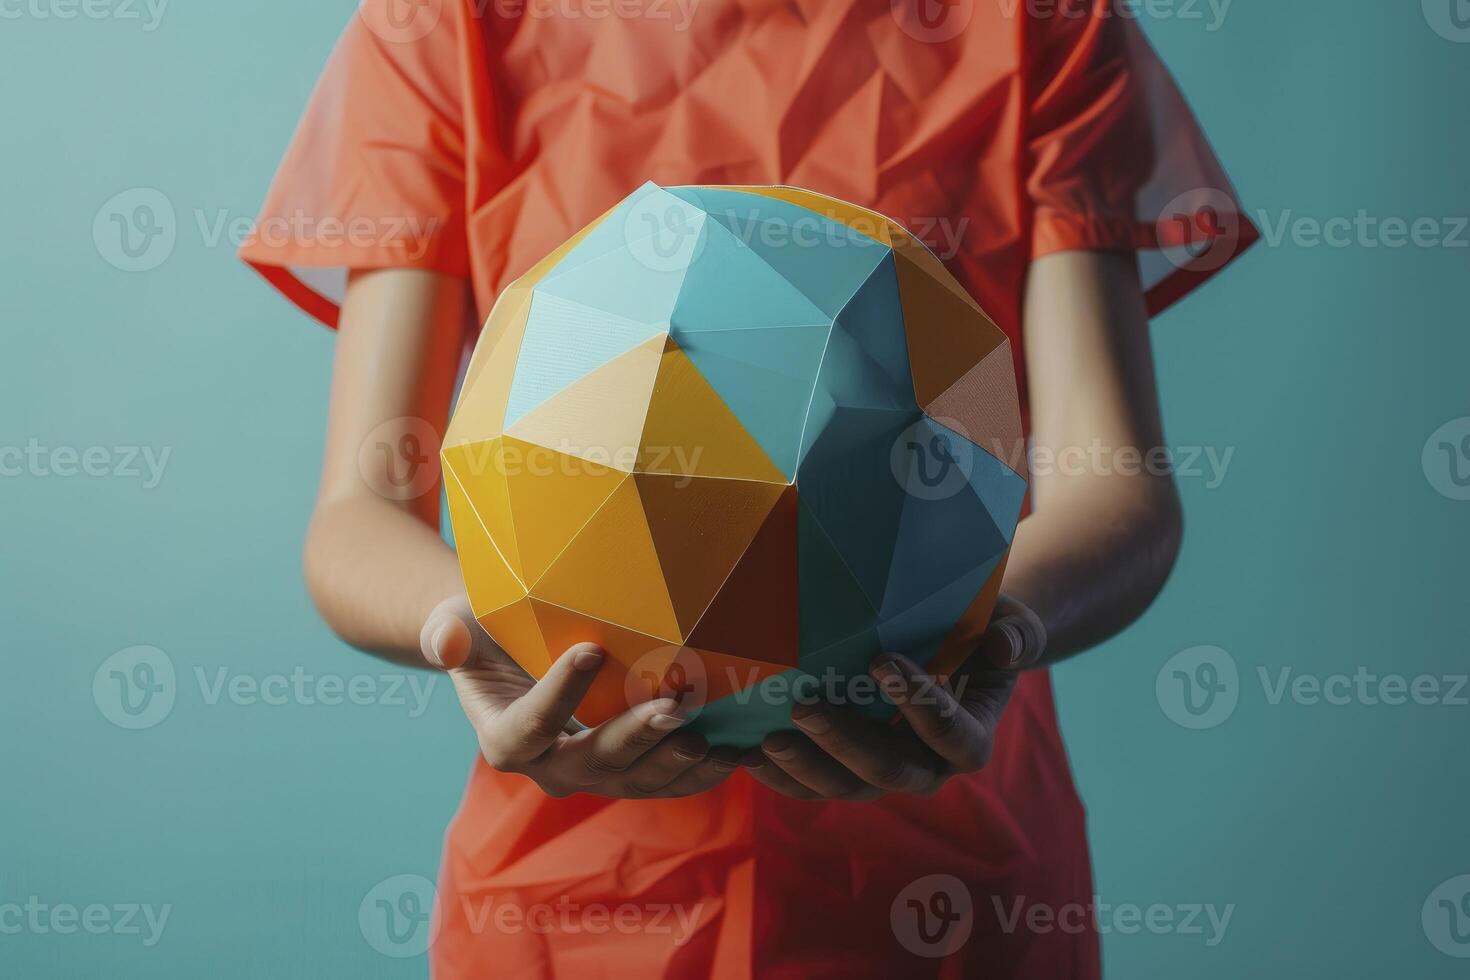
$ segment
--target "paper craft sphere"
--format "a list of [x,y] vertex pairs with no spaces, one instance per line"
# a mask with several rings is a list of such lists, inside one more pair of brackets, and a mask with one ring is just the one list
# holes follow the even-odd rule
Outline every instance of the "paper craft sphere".
[[1010,346],[1002,333],[931,253],[900,225],[880,215],[816,193],[785,187],[660,187],[646,184],[510,285],[498,299],[472,357],[442,451],[447,501],[469,600],[481,625],[526,671],[539,678],[571,644],[595,641],[609,656],[576,718],[595,725],[653,696],[679,696],[711,744],[747,745],[786,727],[795,701],[823,696],[878,717],[893,712],[866,672],[880,652],[901,652],[941,674],[968,657],[988,621],[1025,492],[1018,401]]

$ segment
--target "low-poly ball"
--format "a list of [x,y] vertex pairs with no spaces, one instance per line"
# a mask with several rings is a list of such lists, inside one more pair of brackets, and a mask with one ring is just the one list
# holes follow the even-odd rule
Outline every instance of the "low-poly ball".
[[748,745],[789,724],[794,702],[824,697],[880,718],[893,710],[866,672],[880,653],[900,651],[938,674],[951,670],[971,652],[989,617],[1025,493],[1021,428],[1010,344],[926,247],[892,220],[826,196],[787,187],[659,187],[647,183],[508,287],[497,301],[471,360],[441,455],[452,525],[471,605],[484,629],[529,673],[539,677],[571,644],[595,641],[609,657],[576,717],[595,725],[653,696],[679,696],[694,728],[715,744]]

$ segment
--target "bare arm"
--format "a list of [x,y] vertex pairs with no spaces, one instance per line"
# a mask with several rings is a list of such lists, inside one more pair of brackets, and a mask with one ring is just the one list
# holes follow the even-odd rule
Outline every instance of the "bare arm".
[[[408,665],[427,666],[420,651],[420,632],[431,610],[446,597],[463,589],[456,557],[438,533],[439,505],[437,486],[413,499],[399,500],[377,465],[360,466],[360,452],[369,439],[389,445],[396,465],[411,465],[413,461],[396,458],[402,435],[418,435],[421,419],[433,433],[444,432],[463,338],[462,329],[467,300],[465,282],[432,272],[394,269],[353,274],[342,309],[329,406],[327,439],[318,498],[305,545],[304,564],[309,592],[325,621],[346,641],[361,649]],[[437,471],[438,443],[418,447]],[[384,462],[369,445],[368,461]]]
[[1046,627],[1045,663],[1092,647],[1134,621],[1156,597],[1173,565],[1181,541],[1182,517],[1173,477],[1159,468],[1142,465],[1150,451],[1163,446],[1163,432],[1143,297],[1132,253],[1067,252],[1044,257],[1033,264],[1027,286],[1024,326],[1037,473],[1032,477],[1033,513],[1019,526],[1003,586],[1006,593],[1033,609]]

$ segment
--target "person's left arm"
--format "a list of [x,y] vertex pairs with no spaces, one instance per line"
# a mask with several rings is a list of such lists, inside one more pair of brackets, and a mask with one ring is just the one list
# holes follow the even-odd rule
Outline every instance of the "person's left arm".
[[870,670],[899,708],[903,724],[878,723],[831,704],[802,704],[792,711],[797,731],[776,732],[742,760],[756,780],[798,798],[868,800],[892,791],[931,795],[953,774],[981,769],[989,758],[997,724],[1022,670],[1046,665],[1098,644],[1134,621],[1157,596],[1175,561],[1182,534],[1181,509],[1171,473],[1157,464],[1163,437],[1143,293],[1133,252],[1071,252],[1047,255],[1032,263],[1026,289],[1024,328],[1033,446],[1059,462],[1032,474],[1032,512],[1017,528],[994,616],[975,654],[943,684],[901,654],[884,654]]

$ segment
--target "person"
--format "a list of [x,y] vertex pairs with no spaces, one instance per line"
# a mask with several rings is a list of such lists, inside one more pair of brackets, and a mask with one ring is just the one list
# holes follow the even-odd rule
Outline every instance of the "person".
[[[981,0],[940,8],[898,0],[707,0],[686,10],[663,0],[519,6],[476,0],[365,0],[334,51],[241,255],[299,306],[337,331],[323,471],[304,551],[306,582],[322,617],[346,642],[387,659],[448,670],[479,745],[467,791],[446,835],[430,959],[435,977],[1097,977],[1098,935],[1086,910],[1093,894],[1084,811],[1073,786],[1046,667],[1114,635],[1148,608],[1172,567],[1182,537],[1179,496],[1158,451],[1164,444],[1147,320],[1217,272],[1256,238],[1192,113],[1132,19],[1113,0],[1072,0],[1050,5]],[[661,184],[797,185],[894,217],[927,242],[1011,339],[1033,452],[1032,503],[1014,538],[995,616],[950,684],[936,687],[898,650],[874,663],[905,715],[899,728],[870,725],[836,705],[807,704],[753,753],[712,745],[683,728],[679,705],[661,698],[588,730],[568,725],[603,656],[594,646],[575,646],[535,683],[473,622],[453,549],[440,537],[440,497],[431,478],[409,492],[361,460],[366,446],[403,447],[403,465],[432,466],[466,352],[502,288],[647,179]],[[1063,465],[1067,447],[1100,447],[1109,465]],[[1027,909],[1052,909],[1057,928],[1030,928]]]

